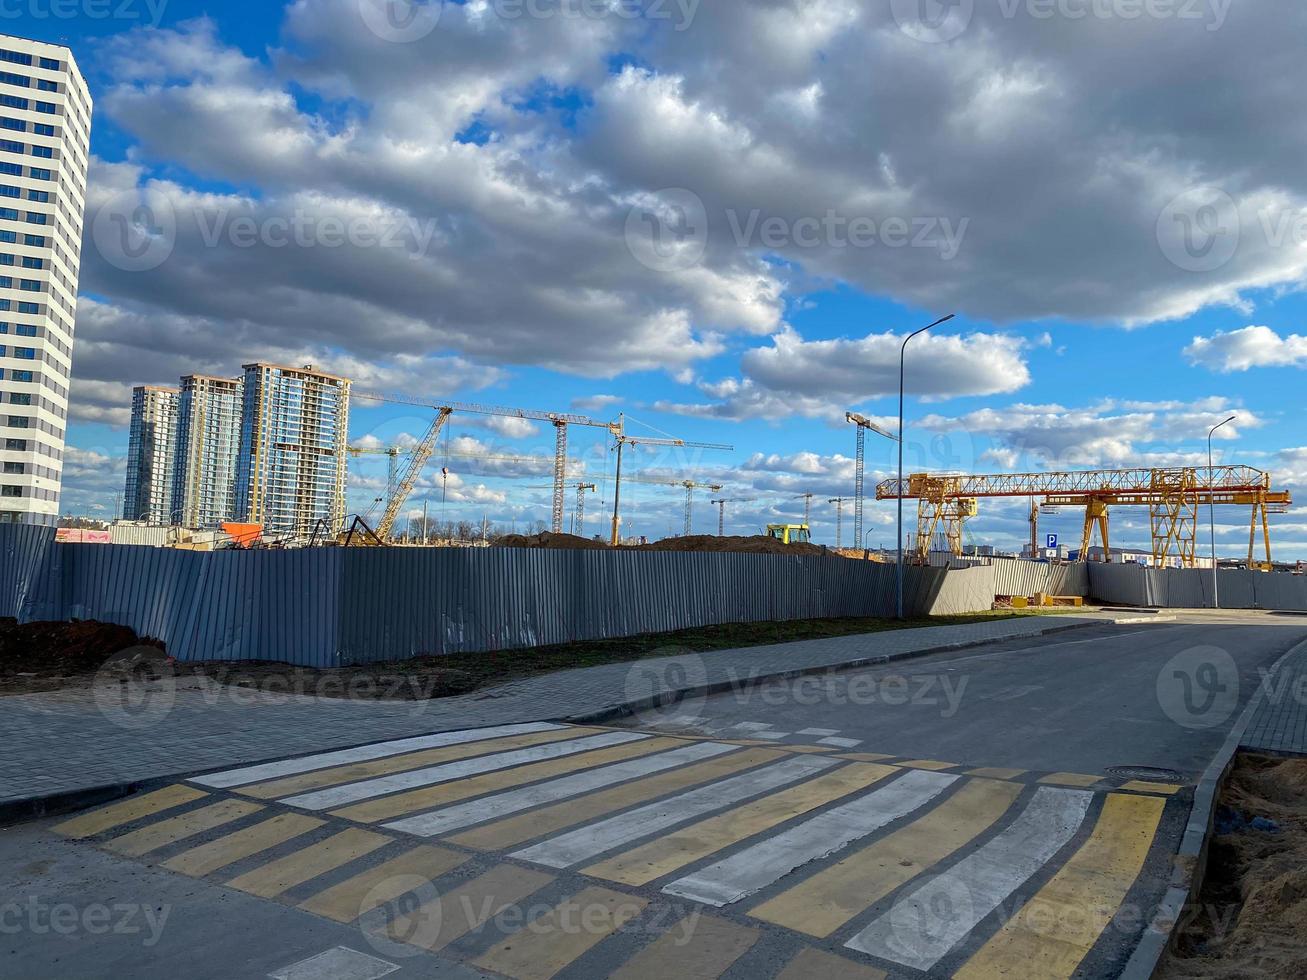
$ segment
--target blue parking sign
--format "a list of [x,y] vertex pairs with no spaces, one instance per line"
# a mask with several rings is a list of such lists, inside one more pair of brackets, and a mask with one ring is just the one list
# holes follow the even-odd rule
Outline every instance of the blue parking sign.
[[1047,534],[1047,543],[1046,547],[1049,549],[1056,549],[1058,546],[1058,534]]

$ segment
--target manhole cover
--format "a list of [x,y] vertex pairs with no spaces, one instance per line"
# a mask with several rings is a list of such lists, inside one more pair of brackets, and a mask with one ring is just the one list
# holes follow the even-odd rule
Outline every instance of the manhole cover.
[[1181,774],[1173,770],[1164,768],[1143,766],[1117,766],[1106,769],[1109,774],[1128,779],[1133,779],[1145,781],[1174,782],[1181,780]]

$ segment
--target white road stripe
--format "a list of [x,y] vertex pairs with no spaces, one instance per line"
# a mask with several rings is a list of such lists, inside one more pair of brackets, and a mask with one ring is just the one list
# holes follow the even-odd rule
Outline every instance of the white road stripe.
[[846,943],[846,947],[924,971],[929,970],[1003,901],[1016,891],[1075,835],[1094,796],[1091,792],[1040,787],[1023,813],[1006,829],[955,866],[900,897],[892,907]]
[[387,823],[385,827],[422,836],[431,836],[516,813],[541,805],[565,799],[631,779],[652,774],[727,753],[741,751],[737,746],[706,742],[691,745],[664,753],[632,760],[471,801]]
[[524,764],[563,757],[590,750],[646,739],[652,736],[643,734],[611,732],[569,741],[552,743],[409,771],[294,796],[279,801],[285,804],[311,810],[323,810],[395,792],[501,770]]
[[427,749],[473,742],[508,736],[561,729],[566,726],[546,723],[527,723],[449,732],[383,742],[341,750],[236,769],[194,778],[189,781],[216,788],[228,788],[348,764],[372,760]]
[[717,863],[671,882],[661,891],[716,906],[731,904],[773,883],[802,865],[829,855],[917,809],[946,789],[957,777],[928,771],[910,771],[884,787],[820,814]]
[[512,854],[513,858],[557,868],[566,867],[751,797],[758,796],[834,766],[837,760],[816,756],[803,756],[782,761],[658,802],[646,805],[600,822],[546,840]]

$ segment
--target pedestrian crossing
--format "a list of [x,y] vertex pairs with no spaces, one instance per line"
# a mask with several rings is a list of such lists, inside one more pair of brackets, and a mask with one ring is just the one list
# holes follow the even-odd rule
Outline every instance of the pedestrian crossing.
[[156,790],[66,820],[54,828],[62,835],[344,923],[357,923],[373,943],[393,943],[453,956],[484,972],[523,980],[559,976],[786,978],[844,976],[1071,977],[1088,959],[1118,954],[1102,940],[1123,902],[1156,902],[1165,887],[1164,875],[1144,874],[1167,863],[1176,832],[1162,833],[1166,813],[1188,805],[1182,786],[1121,785],[1091,774],[1033,772],[839,750],[833,746],[762,744],[546,723],[444,733],[228,770]]

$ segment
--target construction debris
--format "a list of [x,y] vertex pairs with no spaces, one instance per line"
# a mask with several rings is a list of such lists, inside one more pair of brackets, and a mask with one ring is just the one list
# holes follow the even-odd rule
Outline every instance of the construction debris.
[[532,536],[509,535],[496,539],[494,545],[500,547],[559,550],[622,550],[676,552],[713,552],[812,555],[835,554],[822,546],[802,543],[786,544],[775,538],[763,535],[742,537],[700,535],[675,537],[640,545],[622,545],[614,548],[598,540],[582,538],[572,535],[543,532]]

